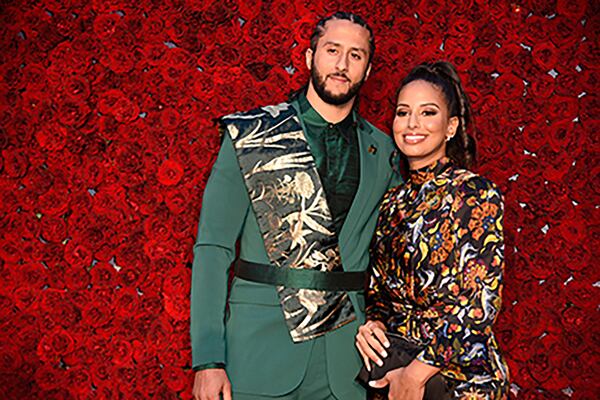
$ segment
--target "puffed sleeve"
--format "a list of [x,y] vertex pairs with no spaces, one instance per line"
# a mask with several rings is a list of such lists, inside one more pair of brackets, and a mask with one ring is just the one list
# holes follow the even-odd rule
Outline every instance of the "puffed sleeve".
[[501,193],[491,181],[475,175],[457,187],[450,215],[451,223],[452,256],[447,259],[441,269],[440,294],[432,308],[438,314],[433,331],[433,341],[416,357],[420,361],[441,368],[454,364],[472,369],[485,368],[489,363],[486,345],[492,336],[492,327],[500,308],[504,261],[503,222],[503,201]]

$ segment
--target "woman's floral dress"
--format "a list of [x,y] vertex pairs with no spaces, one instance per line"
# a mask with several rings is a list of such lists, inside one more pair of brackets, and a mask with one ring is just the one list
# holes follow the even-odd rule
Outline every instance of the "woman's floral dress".
[[382,203],[376,233],[371,246],[370,284],[367,293],[367,320],[381,320],[390,332],[398,333],[410,340],[424,344],[425,348],[416,358],[422,362],[441,368],[441,373],[455,384],[454,399],[506,399],[508,392],[508,368],[498,348],[492,327],[501,306],[502,277],[504,264],[502,219],[503,215],[502,195],[492,182],[467,170],[461,169],[446,157],[427,167],[410,172],[408,182],[387,192]]

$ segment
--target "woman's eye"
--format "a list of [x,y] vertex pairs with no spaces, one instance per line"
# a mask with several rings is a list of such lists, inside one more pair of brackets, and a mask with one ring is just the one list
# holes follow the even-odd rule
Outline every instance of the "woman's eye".
[[396,113],[397,116],[402,117],[407,116],[408,114],[408,112],[404,110],[398,110]]
[[433,110],[425,110],[424,112],[423,110],[423,115],[428,116],[433,116],[437,114],[437,111]]

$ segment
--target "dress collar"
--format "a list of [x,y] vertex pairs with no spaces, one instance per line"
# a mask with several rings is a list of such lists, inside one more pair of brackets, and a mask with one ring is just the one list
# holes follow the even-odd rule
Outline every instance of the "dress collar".
[[452,165],[451,160],[445,156],[424,167],[417,169],[409,171],[409,182],[415,184],[420,185],[427,181],[434,179],[435,177],[439,175]]

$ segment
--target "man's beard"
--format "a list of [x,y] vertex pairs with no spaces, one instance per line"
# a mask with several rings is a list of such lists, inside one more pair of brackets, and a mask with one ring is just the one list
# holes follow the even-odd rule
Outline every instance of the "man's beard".
[[[325,83],[327,76],[323,77],[317,70],[313,62],[311,70],[311,81],[317,94],[325,103],[338,106],[345,104],[352,100],[357,94],[365,80],[366,76],[365,76],[358,82],[350,86],[347,92],[335,95],[326,89]],[[329,74],[332,76],[341,76],[347,79],[347,77],[343,74]]]

